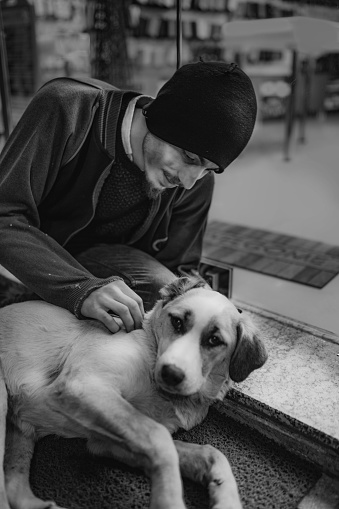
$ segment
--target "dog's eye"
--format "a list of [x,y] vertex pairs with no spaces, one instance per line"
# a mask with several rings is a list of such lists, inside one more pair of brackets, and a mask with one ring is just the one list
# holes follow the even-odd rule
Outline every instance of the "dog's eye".
[[214,336],[209,337],[207,341],[207,346],[211,347],[215,347],[219,346],[223,343],[218,336],[212,335]]
[[181,332],[183,329],[183,323],[181,319],[177,317],[173,316],[171,316],[171,322],[173,327],[177,332]]

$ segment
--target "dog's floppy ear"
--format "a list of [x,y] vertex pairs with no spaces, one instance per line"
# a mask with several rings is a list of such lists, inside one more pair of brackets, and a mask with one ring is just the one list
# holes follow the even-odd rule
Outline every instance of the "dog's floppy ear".
[[266,349],[257,329],[249,318],[244,315],[242,315],[237,328],[237,343],[236,348],[232,356],[230,364],[229,372],[231,379],[235,382],[240,382],[246,379],[249,374],[254,370],[260,368],[266,361],[268,356],[267,355]]
[[172,282],[164,286],[160,291],[160,295],[165,305],[170,301],[192,289],[197,288],[205,287],[207,289],[211,289],[204,279],[197,276],[191,277],[184,276],[176,279]]

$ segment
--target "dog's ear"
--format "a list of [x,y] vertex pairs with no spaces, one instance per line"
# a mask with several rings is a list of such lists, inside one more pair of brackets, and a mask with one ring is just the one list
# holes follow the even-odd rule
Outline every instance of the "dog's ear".
[[211,289],[204,279],[200,277],[196,276],[192,277],[183,276],[176,279],[172,282],[164,286],[160,291],[160,295],[163,301],[164,305],[170,301],[192,289],[205,287],[207,289]]
[[229,372],[231,379],[235,382],[240,382],[246,379],[249,374],[254,370],[259,368],[266,362],[268,355],[264,344],[259,332],[247,315],[242,315],[237,328],[237,343],[236,348],[232,356],[230,364]]

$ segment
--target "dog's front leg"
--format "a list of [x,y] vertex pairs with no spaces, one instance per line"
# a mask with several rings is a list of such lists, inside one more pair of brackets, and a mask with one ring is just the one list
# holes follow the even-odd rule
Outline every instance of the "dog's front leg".
[[134,465],[142,468],[151,479],[151,501],[150,508],[155,509],[184,509],[181,478],[178,455],[171,436],[166,428],[138,411],[113,389],[96,375],[88,375],[85,380],[66,380],[56,386],[49,404],[53,410],[59,412],[78,428],[82,427],[82,431],[90,441],[106,442],[107,456],[114,455],[115,448],[120,451],[118,459],[123,460],[122,450],[126,451],[129,463],[134,460]]
[[228,460],[219,450],[209,445],[198,445],[175,440],[174,442],[179,456],[180,467],[182,475],[192,480],[203,484],[208,487],[211,509],[241,509],[242,505],[240,499],[236,482]]
[[44,501],[36,497],[31,490],[29,482],[30,465],[34,450],[35,443],[33,438],[26,436],[15,426],[8,421],[6,440],[5,473],[6,491],[11,509],[63,509],[51,501]]

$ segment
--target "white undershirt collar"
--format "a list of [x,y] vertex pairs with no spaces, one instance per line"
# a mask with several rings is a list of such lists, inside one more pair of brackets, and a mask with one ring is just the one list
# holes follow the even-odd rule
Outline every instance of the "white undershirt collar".
[[131,142],[131,130],[134,112],[137,104],[143,106],[155,98],[147,95],[139,95],[131,100],[128,105],[123,119],[121,131],[122,141],[124,149],[129,159],[133,162],[133,156]]

